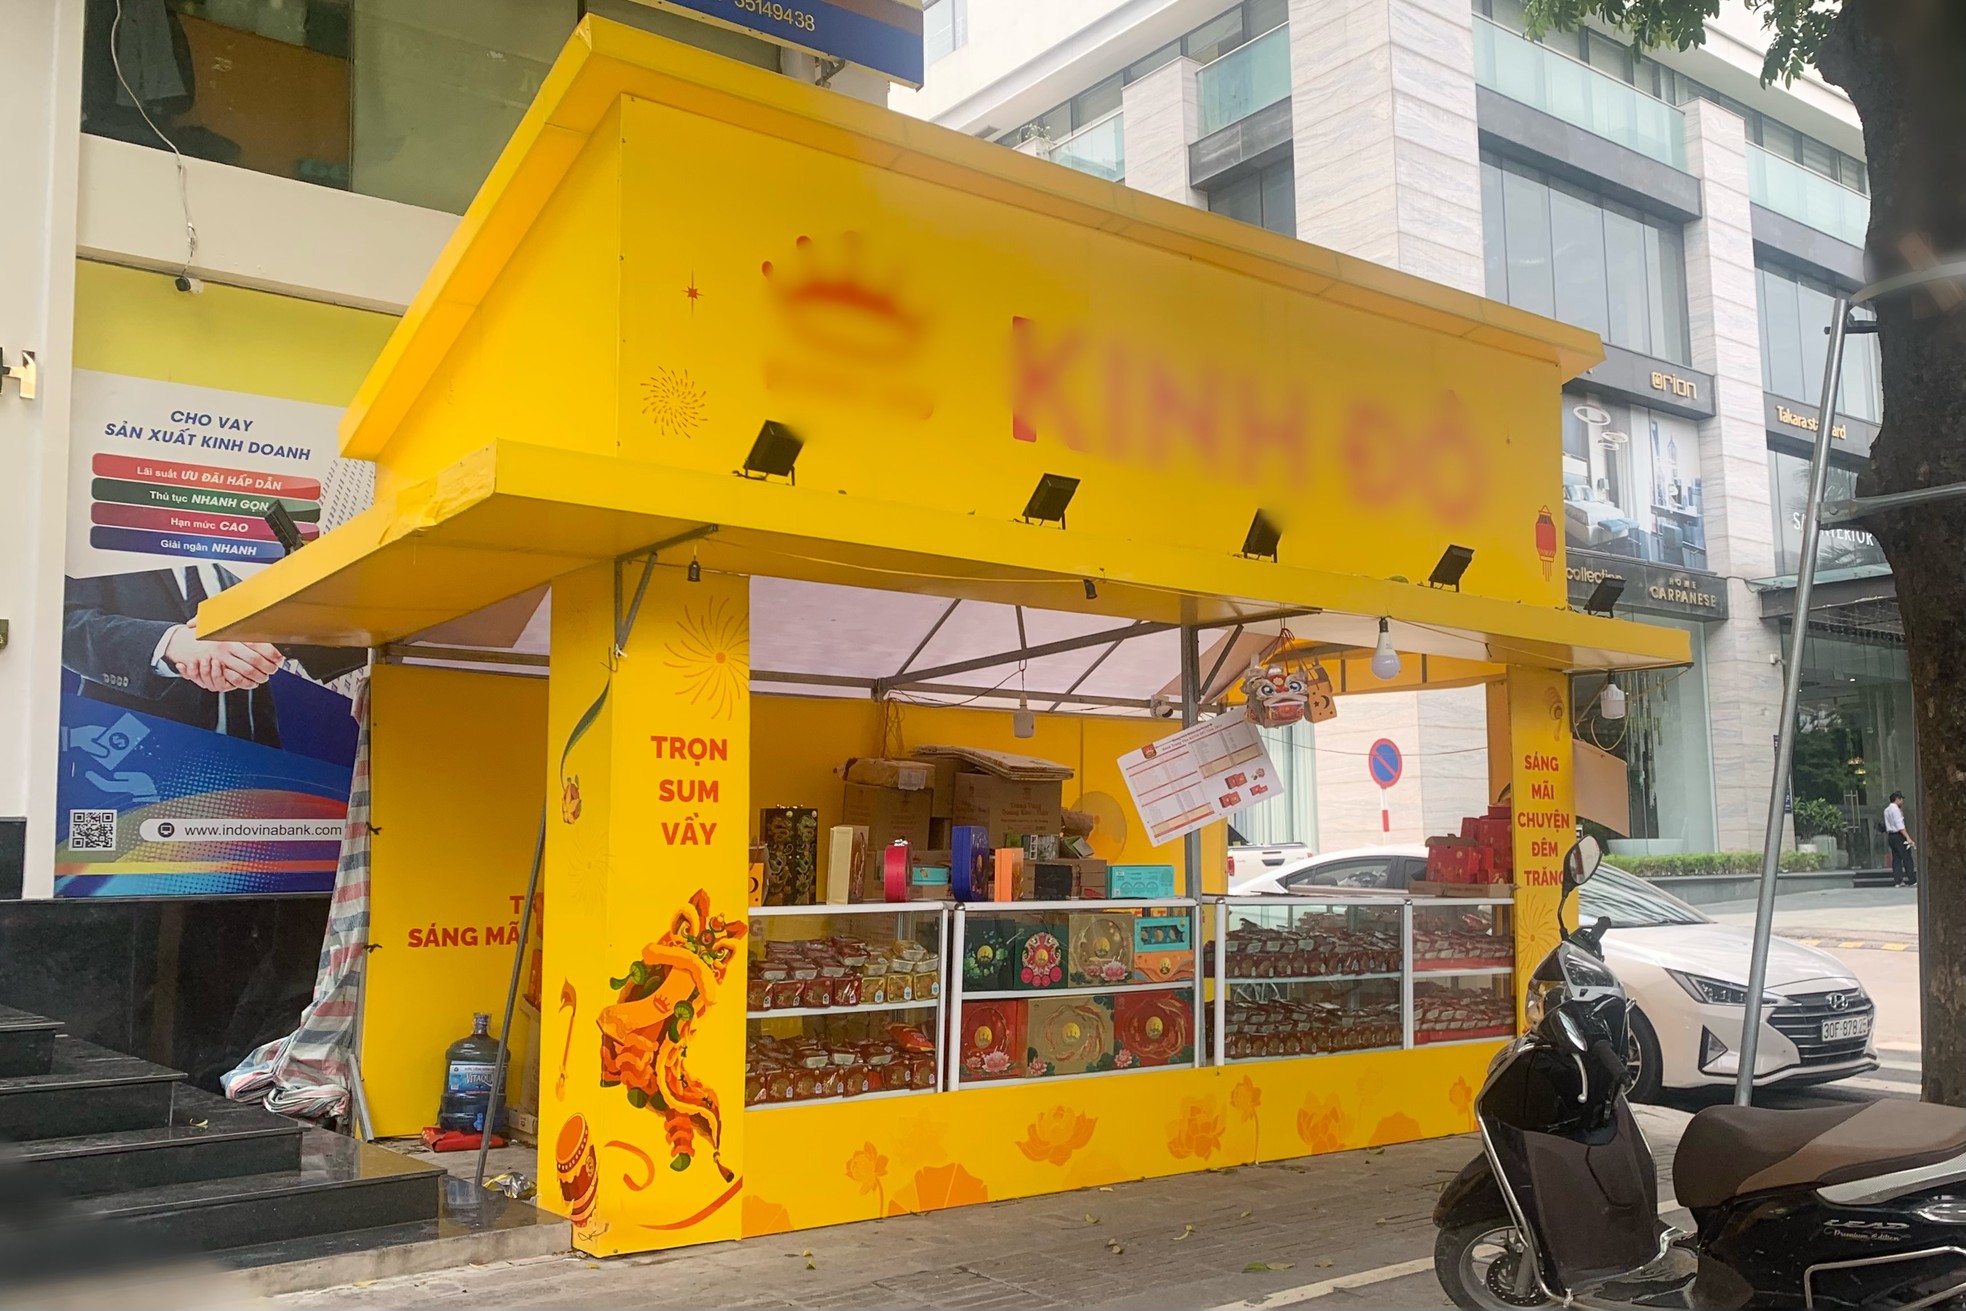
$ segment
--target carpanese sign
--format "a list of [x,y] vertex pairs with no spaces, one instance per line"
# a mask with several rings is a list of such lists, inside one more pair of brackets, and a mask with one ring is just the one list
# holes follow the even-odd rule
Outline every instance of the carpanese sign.
[[683,10],[739,30],[752,33],[823,56],[830,56],[870,68],[912,87],[920,87],[924,74],[922,4],[908,0],[653,0],[660,7]]
[[1581,607],[1599,582],[1612,575],[1625,579],[1625,587],[1616,609],[1674,617],[1714,620],[1727,618],[1728,604],[1724,579],[1704,571],[1656,566],[1635,560],[1595,555],[1573,549],[1569,552],[1567,572],[1571,605]]

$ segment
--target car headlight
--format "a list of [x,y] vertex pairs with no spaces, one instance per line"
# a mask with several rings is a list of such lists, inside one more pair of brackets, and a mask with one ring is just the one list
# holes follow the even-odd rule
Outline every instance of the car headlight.
[[[1709,977],[1695,975],[1673,970],[1664,971],[1694,1000],[1712,1005],[1745,1007],[1748,992],[1745,987]],[[1764,992],[1763,1006],[1782,1004],[1786,999],[1771,993]]]
[[1559,980],[1531,979],[1525,997],[1525,1015],[1530,1025],[1538,1024],[1555,1007],[1561,1004],[1565,995],[1563,982]]

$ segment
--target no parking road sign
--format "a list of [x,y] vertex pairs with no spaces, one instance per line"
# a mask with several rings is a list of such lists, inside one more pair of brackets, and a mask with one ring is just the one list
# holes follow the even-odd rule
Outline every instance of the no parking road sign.
[[1381,790],[1382,833],[1390,833],[1390,818],[1388,790],[1399,781],[1403,773],[1403,757],[1397,745],[1391,739],[1381,738],[1373,743],[1367,753],[1369,774]]
[[1393,786],[1399,781],[1403,773],[1403,758],[1399,748],[1391,739],[1381,738],[1372,744],[1368,752],[1368,768],[1373,781],[1384,790]]

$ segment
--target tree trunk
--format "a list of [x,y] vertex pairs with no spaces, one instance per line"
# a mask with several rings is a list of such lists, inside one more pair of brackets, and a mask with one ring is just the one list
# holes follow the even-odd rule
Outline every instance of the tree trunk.
[[[1921,940],[1923,987],[1923,1095],[1926,1100],[1966,1106],[1966,506],[1963,500],[1892,512],[1867,521],[1892,567],[1904,628],[1916,714],[1925,843],[1917,854],[1926,907]],[[1966,42],[1966,7],[1955,0],[1845,0],[1817,56],[1818,70],[1850,95],[1863,123],[1873,204],[1867,247],[1874,276],[1882,278],[1909,268],[1899,242],[1920,235],[1942,262],[1966,258]],[[1966,306],[1941,314],[1928,294],[1912,292],[1879,300],[1884,408],[1882,428],[1858,490],[1862,496],[1966,482]]]

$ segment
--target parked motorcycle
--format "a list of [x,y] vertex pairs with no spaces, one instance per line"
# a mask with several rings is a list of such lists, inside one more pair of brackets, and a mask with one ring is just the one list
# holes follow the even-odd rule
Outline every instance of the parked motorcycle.
[[[1692,1233],[1662,1223],[1653,1157],[1627,1104],[1628,1001],[1599,950],[1609,921],[1569,933],[1531,976],[1526,1007],[1531,1029],[1496,1055],[1475,1106],[1484,1151],[1444,1190],[1436,1209],[1436,1273],[1456,1306],[1484,1311],[1519,1307],[1893,1309],[1936,1307],[1966,1311],[1966,1110],[1898,1100],[1788,1111],[1727,1105],[1700,1111],[1688,1126],[1673,1161],[1673,1191],[1696,1222]],[[1602,853],[1588,837],[1566,854],[1560,905],[1596,872]]]

